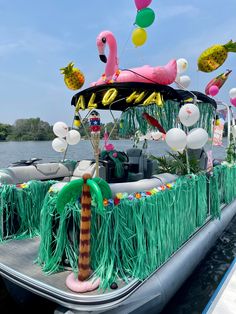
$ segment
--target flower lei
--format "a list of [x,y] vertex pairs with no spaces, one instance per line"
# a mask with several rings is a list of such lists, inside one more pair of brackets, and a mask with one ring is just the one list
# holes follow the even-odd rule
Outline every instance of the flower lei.
[[131,201],[135,199],[140,199],[146,197],[148,197],[157,193],[163,191],[167,189],[172,189],[174,185],[174,183],[168,183],[165,185],[160,186],[157,188],[152,188],[151,190],[143,192],[136,192],[129,194],[125,192],[123,193],[116,193],[115,198],[113,199],[104,199],[103,204],[105,207],[109,205],[118,205],[122,199],[127,199]]
[[119,75],[121,72],[121,70],[117,69],[119,70],[115,70],[117,71],[115,72],[110,80],[108,80],[104,72],[103,76],[102,74],[102,78],[104,82],[108,84],[109,83],[114,83],[117,79]]

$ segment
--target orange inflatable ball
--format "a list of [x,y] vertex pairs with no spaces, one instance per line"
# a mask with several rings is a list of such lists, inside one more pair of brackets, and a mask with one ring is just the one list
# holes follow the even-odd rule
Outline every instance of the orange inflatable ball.
[[63,68],[60,69],[62,75],[63,73],[64,77],[64,81],[67,87],[72,90],[76,90],[80,89],[83,85],[85,81],[85,78],[83,74],[78,68],[74,68],[74,63],[72,62],[70,63],[69,63],[67,67]]

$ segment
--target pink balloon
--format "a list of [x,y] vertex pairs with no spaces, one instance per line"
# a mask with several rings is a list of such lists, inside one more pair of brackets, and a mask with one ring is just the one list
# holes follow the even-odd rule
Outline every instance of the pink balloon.
[[219,90],[219,89],[216,85],[212,85],[209,89],[209,94],[212,96],[214,96],[218,94]]
[[236,107],[236,98],[231,98],[230,101],[233,106]]
[[153,0],[135,0],[135,4],[137,8],[137,10],[140,10],[149,6],[152,1]]

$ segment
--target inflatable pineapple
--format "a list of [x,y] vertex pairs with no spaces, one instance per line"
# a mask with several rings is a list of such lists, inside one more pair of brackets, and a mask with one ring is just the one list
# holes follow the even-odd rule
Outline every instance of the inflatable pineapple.
[[83,73],[77,68],[74,68],[74,63],[72,62],[70,63],[69,63],[67,67],[63,68],[60,69],[62,75],[63,73],[64,77],[64,81],[67,87],[72,90],[76,90],[80,89],[83,85],[85,80]]
[[231,40],[227,43],[228,44],[222,45],[217,44],[210,47],[203,52],[198,59],[198,68],[200,71],[207,72],[211,72],[215,70],[221,66],[225,61],[228,55],[228,52],[236,52],[236,43]]

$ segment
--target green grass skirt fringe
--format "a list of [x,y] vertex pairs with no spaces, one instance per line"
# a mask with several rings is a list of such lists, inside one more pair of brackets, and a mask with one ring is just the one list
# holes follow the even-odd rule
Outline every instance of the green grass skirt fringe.
[[8,239],[19,238],[32,237],[39,234],[40,218],[40,212],[46,195],[50,186],[56,181],[46,181],[44,182],[31,180],[27,184],[17,185],[0,185],[0,195],[1,199],[0,206],[0,215],[1,219],[0,228],[0,242]]
[[218,166],[214,168],[213,176],[210,179],[210,203],[211,215],[213,218],[220,217],[221,212],[220,209],[221,205],[226,205],[233,201],[236,197],[236,165],[228,165],[224,165]]
[[[128,200],[124,199],[116,206],[108,206],[104,208],[105,213],[102,217],[96,212],[96,208],[92,206],[91,247],[91,267],[101,279],[103,289],[107,288],[111,282],[115,281],[118,277],[125,281],[133,277],[141,279],[145,278],[170,257],[193,233],[206,220],[207,212],[207,200],[206,195],[207,183],[205,175],[192,176],[179,178],[172,188],[141,199]],[[41,231],[41,240],[38,261],[42,266],[45,272],[52,273],[64,269],[61,263],[64,253],[72,266],[74,272],[77,273],[78,243],[78,238],[80,215],[80,204],[69,203],[61,216],[56,212],[55,205],[58,194],[48,193],[42,210]],[[67,230],[69,223],[72,231],[68,234]]]
[[[214,168],[213,175],[209,177],[204,174],[194,175],[188,175],[177,180],[173,187],[144,198],[131,200],[124,199],[116,206],[111,205],[104,207],[104,214],[100,215],[96,210],[95,203],[92,206],[91,243],[91,266],[94,271],[101,279],[101,289],[107,289],[111,283],[119,278],[127,282],[132,278],[144,279],[170,258],[170,256],[188,240],[194,232],[206,222],[207,218],[220,218],[222,204],[228,204],[236,198],[236,165],[222,165]],[[48,190],[55,181],[42,182],[38,181],[29,181],[23,189],[12,185],[1,185],[0,190],[1,199],[0,210],[3,224],[0,224],[0,241],[10,238],[24,238],[41,234],[41,238],[37,261],[41,265],[44,272],[50,274],[64,269],[62,261],[68,259],[73,271],[77,273],[79,229],[80,219],[80,202],[69,203],[62,214],[58,214],[55,206],[58,194]]]
[[[230,167],[223,165],[214,168],[213,175],[209,177],[204,174],[194,175],[188,175],[177,180],[173,187],[144,198],[131,200],[124,199],[116,206],[108,206],[104,208],[105,214],[101,217],[96,211],[96,207],[92,206],[91,247],[91,266],[94,271],[101,279],[101,288],[106,290],[113,281],[119,279],[128,281],[132,278],[145,279],[162,264],[185,242],[189,239],[194,232],[206,222],[207,218],[220,218],[220,206],[231,202],[236,196],[236,165]],[[41,240],[38,260],[45,272],[49,274],[58,271],[63,270],[62,259],[67,258],[72,266],[73,271],[77,274],[79,225],[80,217],[80,202],[68,204],[64,212],[60,216],[56,211],[55,206],[57,194],[49,193],[46,197],[42,211],[41,232]],[[68,232],[68,226],[70,226],[70,232]]]
[[[121,136],[133,135],[137,129],[143,134],[145,134],[150,130],[155,130],[156,132],[157,128],[150,126],[147,122],[141,115],[145,112],[157,119],[161,125],[162,125],[166,132],[170,129],[178,126],[178,122],[176,118],[178,115],[180,107],[179,103],[171,100],[166,100],[161,107],[156,105],[142,106],[132,107],[122,113],[121,118],[123,122],[119,132]],[[211,138],[212,136],[212,120],[214,117],[215,112],[213,107],[209,104],[200,102],[196,104],[198,106],[200,113],[200,118],[196,124],[192,128],[200,127],[205,129],[208,133]]]

